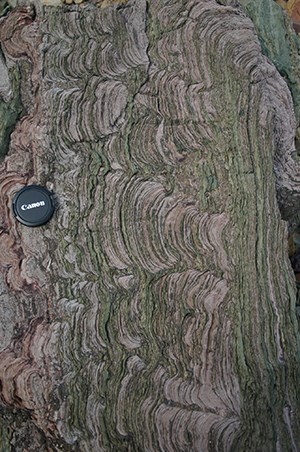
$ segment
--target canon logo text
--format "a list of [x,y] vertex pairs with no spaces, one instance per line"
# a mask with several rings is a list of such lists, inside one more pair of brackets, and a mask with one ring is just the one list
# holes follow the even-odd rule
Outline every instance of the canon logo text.
[[45,206],[45,202],[43,201],[39,201],[39,202],[28,204],[23,204],[21,207],[21,208],[23,211],[31,209],[40,207]]

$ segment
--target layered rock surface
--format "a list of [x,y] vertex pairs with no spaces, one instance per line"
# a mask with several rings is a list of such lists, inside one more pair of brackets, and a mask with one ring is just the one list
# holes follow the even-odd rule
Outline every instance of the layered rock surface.
[[[290,91],[272,63],[263,54],[253,24],[240,9],[210,1],[131,1],[101,9],[91,5],[41,9],[36,11],[25,7],[12,12],[1,26],[1,40],[6,58],[14,62],[25,61],[30,78],[22,92],[27,114],[19,121],[11,139],[9,154],[0,168],[1,210],[0,262],[3,281],[2,309],[7,305],[14,328],[6,333],[0,354],[1,403],[7,414],[13,408],[40,432],[42,442],[51,450],[137,451],[248,450],[296,450],[300,432],[297,418],[299,411],[295,286],[287,252],[287,227],[280,217],[275,186],[284,191],[285,160],[292,157],[296,125]],[[15,223],[10,204],[14,192],[26,183],[40,183],[55,191],[59,206],[53,220],[41,229],[30,229]],[[17,433],[6,433],[10,443]]]

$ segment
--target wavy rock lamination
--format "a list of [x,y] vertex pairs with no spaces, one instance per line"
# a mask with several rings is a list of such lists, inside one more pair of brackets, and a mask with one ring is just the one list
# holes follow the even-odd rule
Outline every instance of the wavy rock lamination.
[[[20,307],[21,334],[6,341],[0,356],[1,404],[26,410],[48,444],[62,450],[126,451],[267,450],[297,450],[299,401],[297,393],[295,294],[285,246],[286,232],[277,207],[273,159],[282,154],[278,142],[287,143],[295,133],[289,90],[275,69],[262,54],[251,22],[238,10],[209,1],[133,1],[99,10],[91,5],[59,9],[47,7],[34,23],[41,40],[36,53],[25,53],[32,63],[32,84],[36,83],[27,123],[31,134],[16,129],[1,174],[4,197],[1,270]],[[14,223],[8,202],[17,185],[29,180],[46,181],[58,194],[60,206],[53,221],[35,232]],[[282,128],[284,111],[289,115],[289,127]],[[21,58],[13,53],[10,40],[6,49],[11,58]]]

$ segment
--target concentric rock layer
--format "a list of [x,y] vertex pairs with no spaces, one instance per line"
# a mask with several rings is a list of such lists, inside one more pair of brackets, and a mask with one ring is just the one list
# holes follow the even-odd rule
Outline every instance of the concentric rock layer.
[[[298,326],[295,311],[295,289],[287,252],[286,224],[281,220],[276,198],[274,164],[279,188],[284,187],[285,159],[292,155],[295,123],[289,89],[272,64],[263,55],[251,21],[235,7],[222,6],[213,0],[163,1],[130,0],[125,4],[99,9],[91,5],[38,9],[35,15],[30,8],[15,9],[0,25],[1,45],[9,64],[23,64],[21,72],[30,76],[21,93],[26,112],[12,135],[9,154],[0,168],[1,206],[0,264],[2,277],[0,298],[2,311],[7,313],[9,329],[3,337],[0,354],[0,401],[6,417],[12,408],[38,429],[41,445],[47,450],[102,451],[164,451],[297,450],[300,436],[297,349]],[[14,220],[10,200],[19,187],[29,183],[40,183],[55,191],[59,208],[50,223],[38,229],[25,228]],[[7,428],[7,443],[17,441],[18,433]]]

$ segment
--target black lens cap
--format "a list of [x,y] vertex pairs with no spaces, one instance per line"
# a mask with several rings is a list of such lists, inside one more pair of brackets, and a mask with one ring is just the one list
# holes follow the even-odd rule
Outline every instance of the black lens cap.
[[13,211],[18,221],[27,226],[32,227],[40,226],[48,222],[53,215],[55,208],[54,200],[52,193],[42,186],[34,185],[29,185],[20,190],[15,196],[13,200]]

